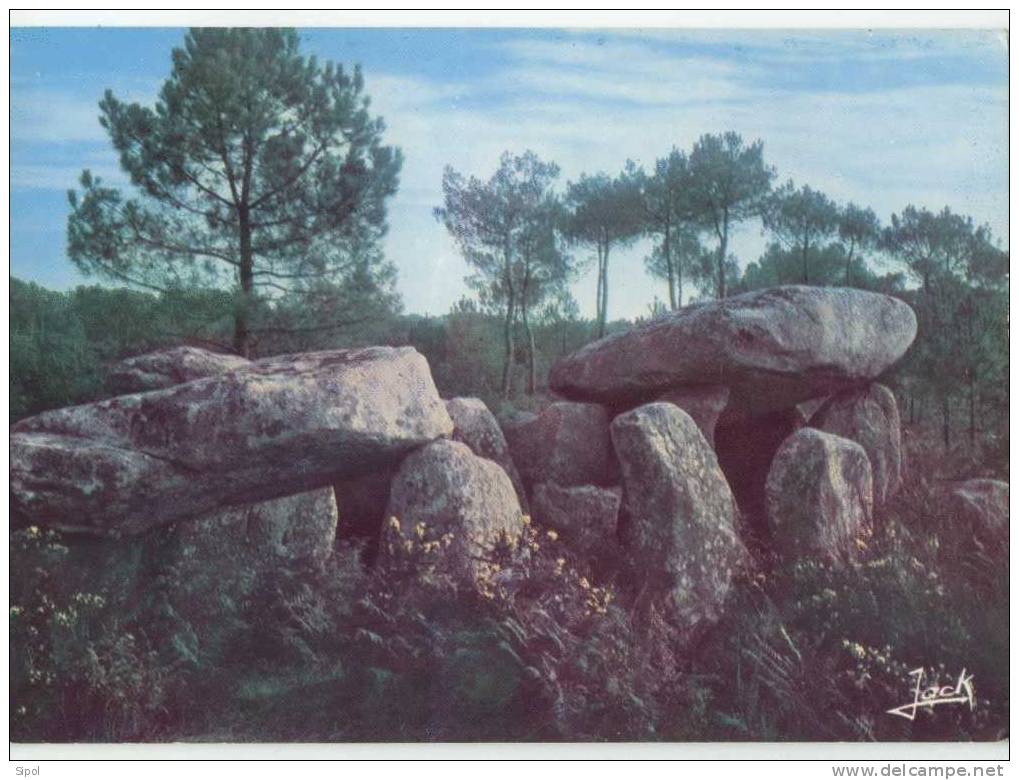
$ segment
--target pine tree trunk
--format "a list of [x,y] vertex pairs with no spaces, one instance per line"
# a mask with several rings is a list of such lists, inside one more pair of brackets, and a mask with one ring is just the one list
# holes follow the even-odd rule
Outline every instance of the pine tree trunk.
[[535,340],[533,332],[529,322],[526,299],[521,302],[521,315],[528,343],[528,369],[527,392],[530,395],[534,395],[536,391],[536,354]]
[[677,286],[677,304],[674,309],[683,307],[683,284],[682,261],[676,262]]
[[507,300],[504,324],[504,357],[501,392],[504,398],[509,398],[512,390],[512,372],[515,348],[513,326],[515,318],[516,299],[512,275],[511,250],[508,236],[504,246],[504,272],[506,287]]
[[511,394],[512,384],[512,365],[515,347],[514,341],[513,324],[515,313],[515,303],[513,294],[511,289],[508,294],[504,324],[504,356],[501,391],[504,398],[508,398]]
[[598,336],[600,338],[604,337],[606,332],[607,318],[608,288],[608,282],[607,273],[609,258],[609,241],[605,239],[601,253],[602,254],[601,271],[602,278],[601,291],[602,297],[599,317]]
[[722,233],[719,250],[717,274],[718,273],[717,283],[718,299],[725,299],[727,295],[726,289],[725,268],[725,260],[727,253],[727,242],[728,238],[727,224]]
[[671,232],[671,226],[666,222],[663,245],[668,281],[670,306],[672,310],[677,310],[677,303],[675,279],[675,272],[670,242]]
[[971,447],[975,446],[976,434],[976,398],[974,374],[971,370],[969,376],[969,438]]
[[249,218],[246,208],[241,208],[239,215],[239,237],[240,259],[239,271],[240,297],[235,312],[235,325],[233,343],[234,350],[239,355],[246,358],[251,356],[250,330],[249,321],[254,289],[253,264],[253,256],[251,244],[251,230]]
[[608,292],[608,281],[607,277],[608,261],[608,252],[606,246],[603,264],[602,305],[599,326],[599,337],[604,337],[606,332],[607,318]]

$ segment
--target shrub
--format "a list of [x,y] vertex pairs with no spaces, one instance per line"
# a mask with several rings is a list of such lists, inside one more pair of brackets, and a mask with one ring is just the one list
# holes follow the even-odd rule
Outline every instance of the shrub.
[[[32,527],[12,533],[12,734],[23,740],[203,739],[276,741],[497,740],[795,740],[1000,739],[1008,733],[1008,569],[955,555],[946,546],[953,523],[939,513],[938,485],[914,468],[898,498],[884,509],[873,536],[855,564],[840,568],[815,560],[780,564],[764,560],[733,583],[721,619],[683,646],[669,617],[652,604],[636,609],[625,553],[595,565],[579,557],[552,532],[527,523],[518,539],[505,538],[468,568],[450,555],[455,540],[423,525],[405,529],[393,519],[374,566],[364,567],[359,546],[342,541],[327,565],[314,569],[265,568],[244,599],[203,602],[201,625],[189,625],[166,594],[188,592],[131,546],[103,559],[101,548]],[[950,705],[919,713],[913,722],[885,713],[912,700],[910,671],[923,666],[929,682],[953,684],[964,667],[975,678],[977,708]],[[66,575],[91,561],[93,590]],[[122,592],[138,571],[145,599]]]
[[[356,551],[348,549],[316,588],[295,580],[262,592],[257,602],[264,617],[250,644],[266,661],[285,662],[330,678],[317,689],[328,703],[319,718],[305,711],[298,724],[280,717],[281,711],[299,717],[289,694],[266,701],[266,717],[247,733],[250,739],[406,740],[638,738],[654,737],[655,700],[661,669],[654,656],[656,632],[638,633],[625,610],[617,606],[614,586],[596,584],[577,569],[554,535],[528,525],[520,540],[505,540],[479,565],[477,580],[465,580],[462,567],[447,554],[451,538],[433,538],[423,525],[405,533],[395,522],[376,568],[356,573]],[[301,652],[281,655],[275,648],[298,646]]]
[[59,572],[70,550],[55,532],[31,527],[12,533],[12,558],[28,564],[12,575],[10,617],[12,738],[25,741],[58,740],[130,741],[158,737],[164,720],[165,682],[170,670],[162,665],[144,633],[133,633],[111,609],[107,594],[76,590],[70,593],[61,585]]

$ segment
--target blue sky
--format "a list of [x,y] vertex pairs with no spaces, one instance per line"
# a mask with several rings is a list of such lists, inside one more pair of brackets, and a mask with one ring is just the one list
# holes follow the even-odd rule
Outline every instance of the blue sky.
[[[1002,31],[763,31],[746,30],[316,29],[301,31],[305,51],[346,64],[361,62],[374,109],[387,121],[387,142],[401,146],[406,157],[399,194],[391,202],[386,252],[400,269],[400,288],[408,311],[441,314],[465,291],[467,268],[431,212],[440,202],[443,165],[487,178],[503,150],[532,150],[561,164],[563,185],[583,172],[618,172],[628,158],[649,167],[673,146],[688,149],[701,133],[733,130],[764,141],[766,160],[785,178],[820,189],[839,201],[851,200],[873,207],[883,221],[909,203],[939,209],[946,205],[989,225],[1003,243],[1007,237],[1007,50]],[[152,103],[185,31],[171,28],[15,28],[11,32],[11,273],[59,289],[82,282],[65,255],[66,193],[86,166],[111,182],[125,182],[98,118],[97,102],[108,87],[121,98]],[[645,276],[642,259],[649,247],[642,243],[612,256],[610,318],[645,314],[654,296],[665,297],[663,285]],[[734,249],[743,265],[757,258],[765,244],[758,224],[746,224],[735,236]],[[577,282],[575,293],[583,311],[594,314],[594,273]]]

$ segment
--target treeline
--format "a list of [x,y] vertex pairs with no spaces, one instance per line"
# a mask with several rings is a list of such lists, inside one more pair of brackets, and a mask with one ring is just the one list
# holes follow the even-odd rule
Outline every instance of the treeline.
[[[10,421],[50,409],[92,401],[111,395],[105,381],[109,362],[162,347],[187,344],[217,351],[230,351],[234,327],[233,297],[228,291],[198,288],[154,292],[83,285],[67,292],[58,292],[12,277],[10,281]],[[284,298],[260,307],[258,351],[253,357],[320,349],[347,348],[370,345],[413,346],[427,358],[442,396],[476,395],[496,409],[500,401],[501,354],[498,348],[501,324],[471,300],[461,299],[446,316],[434,317],[401,313],[398,305],[382,306],[371,296],[335,319],[321,321],[322,311],[306,311],[299,305],[307,299]],[[581,346],[594,338],[594,323],[580,319],[576,310],[548,305],[536,314],[532,322],[540,376],[544,378],[553,359]],[[526,370],[526,352],[518,351],[512,369],[518,375]]]
[[[573,281],[593,267],[597,279],[593,335],[604,336],[609,318],[609,264],[616,251],[644,237],[652,246],[644,261],[645,271],[663,282],[664,304],[657,299],[648,306],[652,316],[681,307],[692,292],[711,299],[781,284],[842,285],[884,292],[907,299],[917,311],[920,324],[917,342],[894,381],[914,422],[938,416],[945,445],[949,447],[960,407],[971,441],[981,428],[1000,427],[1007,416],[1007,314],[1008,256],[987,228],[946,208],[938,213],[908,205],[884,226],[871,208],[852,202],[838,203],[810,185],[776,184],[777,173],[765,160],[763,143],[729,133],[702,136],[688,152],[674,148],[647,170],[628,160],[618,174],[588,173],[559,187],[560,167],[530,151],[517,155],[506,152],[489,178],[470,177],[447,166],[442,183],[445,202],[434,213],[451,234],[473,272],[467,279],[481,311],[501,319],[501,393],[513,396],[513,365],[526,353],[526,393],[534,393],[540,382],[533,324],[537,312],[546,318],[580,321],[570,290]],[[758,224],[770,239],[764,254],[743,269],[729,247],[734,229],[747,222]]]
[[[158,292],[90,285],[59,293],[11,276],[10,283],[10,416],[12,421],[44,410],[94,400],[105,395],[106,364],[118,359],[167,346],[186,344],[223,352],[231,351],[237,300],[232,290],[201,286],[175,287]],[[249,310],[258,324],[255,357],[295,351],[345,347],[371,343],[386,343],[394,322],[400,322],[398,297],[378,295],[373,283],[362,296],[348,282],[341,297],[330,287],[320,307],[309,306],[308,296],[282,296],[274,300],[263,300]],[[335,301],[346,299],[348,305],[335,309]]]
[[104,363],[118,357],[187,341],[204,345],[215,333],[229,306],[229,294],[214,290],[182,290],[161,295],[121,288],[82,286],[64,294],[11,277],[10,282],[10,417],[12,421],[44,410],[92,400],[102,396],[105,382]]

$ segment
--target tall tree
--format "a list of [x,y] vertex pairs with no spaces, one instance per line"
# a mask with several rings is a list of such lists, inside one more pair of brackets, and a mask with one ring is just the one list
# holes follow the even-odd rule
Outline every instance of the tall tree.
[[718,298],[725,298],[727,293],[727,263],[729,256],[728,244],[732,228],[741,222],[761,215],[766,205],[775,173],[763,160],[763,142],[757,141],[747,145],[738,133],[728,132],[722,135],[703,135],[695,144],[688,158],[688,169],[691,185],[688,193],[691,209],[705,227],[714,233],[718,242],[715,260],[716,293]]
[[548,193],[520,234],[518,258],[514,266],[514,274],[520,302],[520,320],[527,341],[528,367],[526,391],[532,395],[536,392],[536,346],[532,319],[532,315],[547,300],[566,290],[574,274],[573,260],[566,250],[561,231],[564,220],[563,206],[556,195]]
[[639,181],[631,168],[614,178],[602,173],[591,176],[584,175],[576,182],[568,183],[566,203],[571,212],[567,230],[573,242],[595,247],[597,264],[597,295],[596,308],[597,334],[599,338],[605,335],[608,305],[608,272],[610,251],[613,247],[630,245],[642,231],[642,210]]
[[556,290],[546,302],[541,312],[540,318],[542,322],[550,326],[558,333],[559,341],[559,355],[565,355],[568,351],[567,341],[570,328],[581,322],[579,307],[568,287],[564,285]]
[[[652,275],[666,280],[668,286],[669,304],[674,311],[679,306],[682,295],[682,272],[676,268],[672,243],[678,209],[686,184],[686,159],[684,154],[674,147],[667,157],[656,160],[654,173],[649,176],[641,169],[633,169],[639,185],[645,222],[644,231],[651,236],[660,237],[645,264]],[[628,167],[634,165],[628,161]]]
[[684,284],[693,283],[702,288],[705,281],[710,281],[713,288],[715,279],[714,266],[714,253],[702,244],[698,231],[686,223],[681,223],[670,231],[671,235],[667,247],[664,238],[652,246],[651,253],[645,257],[645,268],[652,277],[669,281],[669,310],[675,310],[683,306]]
[[968,391],[971,436],[974,432],[978,389],[988,375],[996,375],[995,364],[1002,362],[992,357],[992,351],[1003,343],[1001,335],[1007,332],[1007,307],[1001,306],[1002,296],[1007,296],[1008,254],[997,246],[988,227],[975,225],[972,219],[954,213],[946,207],[938,213],[908,205],[900,215],[892,215],[891,224],[881,234],[881,247],[899,261],[920,284],[914,305],[919,323],[915,362],[920,373],[922,386],[929,388],[941,412],[943,442],[946,448],[951,444],[953,403],[963,388]]
[[801,283],[810,284],[812,280],[810,271],[812,255],[837,232],[839,215],[838,206],[825,195],[805,185],[798,189],[789,181],[774,193],[767,208],[763,214],[764,225],[786,249],[795,254],[799,261]]
[[551,188],[560,173],[557,164],[540,160],[534,152],[528,151],[521,155],[502,154],[498,170],[487,180],[464,176],[447,165],[443,177],[444,206],[435,209],[435,217],[446,226],[464,257],[476,274],[468,281],[481,293],[484,302],[501,310],[503,318],[504,356],[501,388],[503,395],[508,397],[512,390],[512,367],[515,351],[515,324],[523,306],[534,305],[534,288],[523,290],[524,269],[547,259],[549,236],[541,231],[550,229],[549,211],[556,202]]
[[174,49],[172,70],[153,108],[121,102],[108,90],[100,104],[101,120],[138,195],[129,199],[85,172],[81,177],[82,194],[71,193],[68,239],[70,258],[85,272],[159,291],[183,284],[223,285],[235,290],[234,347],[242,355],[251,352],[252,316],[260,297],[292,291],[317,280],[341,281],[352,263],[363,272],[364,255],[351,250],[376,242],[386,230],[385,200],[395,193],[402,160],[399,150],[382,144],[383,121],[370,115],[361,72],[301,56],[296,31],[276,28],[191,29],[182,48]]
[[691,187],[685,153],[673,148],[669,155],[656,161],[653,175],[648,175],[628,162],[628,169],[639,183],[645,223],[644,232],[657,239],[651,254],[645,260],[646,268],[652,276],[667,281],[670,308],[674,310],[683,306],[683,282],[696,274],[702,249],[699,238],[702,227],[697,224],[686,195]]
[[967,260],[974,251],[982,251],[987,245],[994,246],[987,226],[976,227],[971,218],[955,214],[947,207],[937,213],[909,205],[900,214],[892,214],[890,225],[880,234],[880,245],[901,261],[905,267],[920,284],[923,292],[930,295],[939,275],[961,275],[968,264]]
[[844,285],[851,286],[853,281],[851,273],[853,265],[865,252],[876,247],[880,237],[881,227],[877,217],[872,209],[861,207],[850,201],[840,210],[838,218],[838,235],[845,245],[845,270]]

